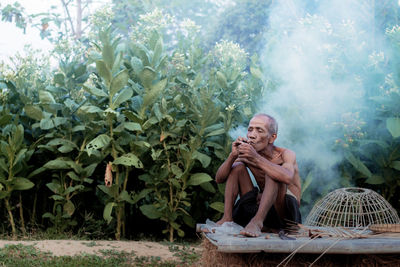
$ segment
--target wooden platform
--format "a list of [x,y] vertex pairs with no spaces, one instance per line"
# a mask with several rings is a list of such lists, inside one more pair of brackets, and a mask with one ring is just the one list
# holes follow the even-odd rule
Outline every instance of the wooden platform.
[[290,235],[296,240],[282,240],[277,234],[269,233],[264,233],[260,236],[256,238],[251,238],[236,234],[220,232],[216,231],[207,233],[203,232],[207,225],[203,224],[197,224],[197,230],[203,234],[211,243],[217,247],[217,251],[228,253],[256,253],[260,252],[273,253],[291,253],[296,251],[296,253],[317,254],[325,253],[330,254],[400,254],[400,233],[381,234],[377,235],[368,230],[363,232],[363,238],[326,237],[312,239],[307,236],[302,236]]

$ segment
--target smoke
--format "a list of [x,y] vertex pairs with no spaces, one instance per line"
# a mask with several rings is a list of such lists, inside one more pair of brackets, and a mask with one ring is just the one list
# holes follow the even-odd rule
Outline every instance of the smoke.
[[350,114],[364,105],[363,100],[365,92],[361,77],[369,63],[368,58],[375,49],[378,42],[372,42],[379,39],[373,28],[373,7],[364,1],[350,0],[330,0],[314,1],[312,6],[309,1],[284,0],[286,1],[275,1],[270,11],[269,23],[270,29],[266,35],[265,40],[266,44],[262,56],[263,66],[267,73],[267,78],[277,84],[277,89],[273,92],[267,92],[260,112],[264,112],[275,117],[280,125],[276,145],[289,148],[296,152],[298,162],[304,178],[310,170],[305,166],[314,165],[324,177],[314,177],[314,179],[326,179],[333,185],[339,176],[335,171],[335,167],[344,157],[333,150],[334,144],[339,135],[334,126],[336,122],[340,122],[344,114]]

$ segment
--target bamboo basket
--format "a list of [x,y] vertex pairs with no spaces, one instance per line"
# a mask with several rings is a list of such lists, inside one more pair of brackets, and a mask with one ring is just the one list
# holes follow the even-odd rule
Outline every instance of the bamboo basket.
[[369,229],[375,232],[380,233],[388,233],[386,232],[395,233],[400,233],[400,224],[371,224],[369,227]]
[[365,227],[371,225],[379,225],[380,229],[385,225],[395,225],[400,223],[399,216],[392,206],[379,194],[372,190],[363,188],[350,187],[348,188],[340,188],[330,193],[322,199],[317,202],[307,217],[305,224],[312,226],[330,226],[335,227],[339,226],[344,227]]

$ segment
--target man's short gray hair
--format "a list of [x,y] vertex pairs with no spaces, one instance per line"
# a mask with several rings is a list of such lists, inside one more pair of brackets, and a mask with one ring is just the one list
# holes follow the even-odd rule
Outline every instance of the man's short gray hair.
[[270,135],[279,133],[278,132],[278,124],[275,118],[267,114],[263,113],[259,113],[253,116],[256,117],[260,116],[268,118],[269,122],[268,129],[268,131]]

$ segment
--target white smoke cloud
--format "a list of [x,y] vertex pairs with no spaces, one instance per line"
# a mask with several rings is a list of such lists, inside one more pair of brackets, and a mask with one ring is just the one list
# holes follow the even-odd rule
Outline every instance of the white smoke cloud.
[[262,59],[268,78],[278,82],[277,89],[273,92],[267,92],[262,111],[275,117],[279,124],[279,130],[277,144],[287,147],[295,151],[299,162],[312,162],[321,169],[330,172],[325,176],[330,178],[335,177],[334,167],[343,157],[332,151],[335,135],[332,131],[332,124],[341,119],[342,114],[350,112],[363,105],[362,100],[364,93],[363,85],[360,79],[360,74],[368,63],[368,57],[373,51],[373,40],[379,39],[377,33],[373,31],[373,7],[364,1],[348,0],[329,0],[315,1],[315,6],[306,6],[305,1],[284,0],[286,1],[275,1],[270,12],[269,24],[270,29],[265,38],[266,45]]

